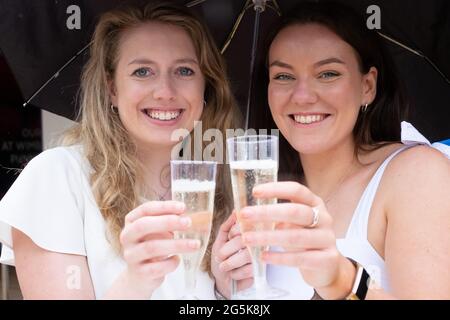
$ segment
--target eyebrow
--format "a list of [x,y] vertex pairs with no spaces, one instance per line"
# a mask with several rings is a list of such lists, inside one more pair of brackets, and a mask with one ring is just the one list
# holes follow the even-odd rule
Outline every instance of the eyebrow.
[[[333,57],[322,60],[318,61],[319,62],[314,63],[314,67],[318,67],[326,64],[335,63],[344,64],[346,63],[337,58]],[[286,63],[282,62],[278,60],[275,60],[275,61],[271,63],[269,67],[277,66],[283,68],[292,69],[294,68],[290,65]]]
[[330,58],[329,58],[319,61],[314,64],[315,67],[318,67],[326,64],[335,63],[344,64],[345,66],[345,62],[339,59],[339,58],[332,57]]
[[[143,58],[145,59],[135,59],[131,61],[128,65],[135,64],[157,64],[153,61],[148,59]],[[189,58],[181,58],[183,59],[179,59],[175,60],[175,63],[191,63],[199,65],[198,64],[198,63],[195,59]]]
[[285,63],[278,60],[276,60],[272,62],[269,66],[270,67],[277,66],[283,68],[292,69],[294,68],[290,65]]

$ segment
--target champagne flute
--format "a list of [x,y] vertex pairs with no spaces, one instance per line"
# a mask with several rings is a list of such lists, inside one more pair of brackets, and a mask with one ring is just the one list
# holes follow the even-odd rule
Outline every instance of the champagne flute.
[[[240,218],[240,210],[247,206],[265,205],[278,203],[276,198],[268,199],[257,199],[253,197],[252,192],[254,187],[261,184],[277,181],[278,163],[278,137],[267,135],[250,135],[231,138],[227,139],[227,145],[230,163],[232,185],[234,204],[237,215],[237,219],[242,233],[249,231],[253,231],[270,230],[274,229],[275,223],[271,222],[264,222],[250,223]],[[260,260],[261,253],[268,249],[268,247],[254,246],[256,247],[247,247],[250,253],[252,261],[254,279],[254,283],[251,288],[238,292],[233,293],[232,299],[273,299],[280,298],[288,294],[286,291],[272,287],[267,283],[266,276],[266,264]]]
[[183,202],[186,207],[185,213],[183,215],[191,218],[192,224],[187,230],[175,232],[175,239],[191,239],[200,240],[201,244],[199,250],[191,253],[186,253],[181,255],[181,259],[184,267],[185,275],[185,295],[179,299],[188,300],[199,300],[195,295],[196,279],[197,272],[201,264],[209,241],[211,230],[214,205],[215,187],[216,171],[217,163],[210,161],[193,161],[171,160],[171,178],[172,200]]

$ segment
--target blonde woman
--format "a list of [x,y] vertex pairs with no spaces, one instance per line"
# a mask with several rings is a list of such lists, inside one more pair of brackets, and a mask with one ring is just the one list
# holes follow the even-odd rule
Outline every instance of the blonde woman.
[[[183,128],[192,133],[195,121],[202,121],[203,131],[213,127],[223,130],[234,127],[236,112],[234,102],[227,82],[222,59],[210,35],[203,25],[184,9],[165,4],[129,7],[107,13],[102,16],[94,33],[90,59],[84,69],[82,81],[80,122],[65,137],[65,146],[47,150],[32,160],[22,172],[0,203],[0,239],[5,246],[1,261],[15,264],[21,289],[25,299],[154,299],[176,298],[181,295],[183,274],[176,254],[190,252],[199,248],[198,241],[174,240],[172,231],[188,228],[190,221],[179,216],[184,210],[183,205],[170,200],[170,174],[168,166],[172,150],[177,141],[171,140],[173,130]],[[231,208],[224,170],[219,166],[214,226],[220,224]],[[213,298],[213,282],[206,271],[198,278],[198,296],[205,299]],[[206,251],[204,271],[210,270],[210,250]]]

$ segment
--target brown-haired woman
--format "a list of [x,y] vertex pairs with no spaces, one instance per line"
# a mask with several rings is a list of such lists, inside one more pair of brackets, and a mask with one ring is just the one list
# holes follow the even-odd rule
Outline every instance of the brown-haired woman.
[[[239,213],[250,221],[271,221],[278,224],[274,231],[249,232],[241,236],[233,227],[232,217],[221,228],[223,236],[218,238],[212,250],[218,261],[213,267],[217,288],[225,297],[230,295],[229,278],[238,280],[238,291],[251,285],[248,252],[240,250],[244,245],[279,247],[262,255],[268,265],[268,280],[273,286],[283,288],[291,293],[290,298],[310,298],[315,291],[315,298],[332,299],[387,299],[391,298],[450,299],[450,234],[450,161],[442,154],[429,146],[405,145],[400,143],[400,130],[406,105],[399,89],[393,66],[375,31],[368,30],[361,19],[347,8],[337,4],[305,2],[296,8],[277,30],[271,42],[268,57],[268,101],[273,119],[285,139],[280,148],[280,178],[287,181],[254,187],[254,196],[289,200],[284,203],[246,208]],[[409,128],[406,123],[402,123],[405,130]],[[369,274],[375,282],[368,281]]]

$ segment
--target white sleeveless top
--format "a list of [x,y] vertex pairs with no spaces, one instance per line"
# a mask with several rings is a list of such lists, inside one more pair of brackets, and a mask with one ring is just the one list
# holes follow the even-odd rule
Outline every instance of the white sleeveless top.
[[[51,148],[43,152],[30,161],[0,202],[0,241],[3,245],[0,261],[2,263],[14,265],[13,243],[11,233],[11,227],[18,229],[31,238],[36,245],[48,251],[85,256],[87,261],[96,299],[101,299],[126,266],[124,260],[116,254],[107,239],[105,221],[95,202],[89,182],[90,165],[84,156],[80,146]],[[183,295],[184,287],[184,270],[181,262],[179,266],[174,272],[167,275],[162,285],[148,298],[157,299],[177,299]],[[195,294],[202,299],[215,299],[214,292],[214,283],[207,273],[199,271],[197,278],[197,285]],[[38,277],[39,268],[35,268],[35,272]],[[74,270],[67,270],[68,275]]]
[[[390,288],[386,273],[384,260],[379,255],[369,242],[367,237],[369,214],[381,179],[386,168],[389,163],[397,154],[411,146],[404,146],[392,154],[382,163],[373,176],[362,195],[352,217],[352,218],[344,239],[337,239],[337,248],[343,256],[349,257],[363,265],[370,275],[384,290],[389,291]],[[313,295],[313,288],[306,284],[297,268],[269,265],[267,272],[268,280],[270,284],[276,287],[284,289],[291,294],[285,299],[310,299]]]
[[[402,142],[405,146],[397,150],[386,159],[380,166],[370,181],[362,195],[356,208],[344,239],[337,239],[337,247],[342,255],[353,259],[363,265],[373,279],[386,291],[390,291],[389,279],[387,274],[384,260],[376,251],[367,239],[369,216],[374,199],[384,172],[390,161],[399,153],[409,148],[420,144],[427,145],[439,150],[450,159],[450,147],[440,143],[434,143],[432,144],[409,123],[405,121],[401,123],[401,136]],[[314,293],[313,288],[306,284],[297,268],[283,266],[267,265],[267,277],[268,281],[271,285],[285,290],[290,293],[288,297],[283,297],[283,299],[311,299]],[[272,250],[279,251],[279,248],[272,248]]]

